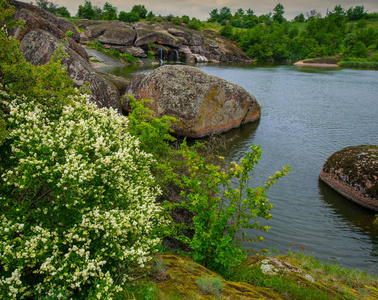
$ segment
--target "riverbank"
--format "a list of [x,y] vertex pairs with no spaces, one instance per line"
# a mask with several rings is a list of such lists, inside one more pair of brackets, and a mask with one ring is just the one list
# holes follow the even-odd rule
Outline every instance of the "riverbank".
[[313,63],[301,61],[297,61],[299,62],[294,63],[294,66],[303,67],[312,67],[329,68],[336,68],[341,67],[337,64],[321,63]]

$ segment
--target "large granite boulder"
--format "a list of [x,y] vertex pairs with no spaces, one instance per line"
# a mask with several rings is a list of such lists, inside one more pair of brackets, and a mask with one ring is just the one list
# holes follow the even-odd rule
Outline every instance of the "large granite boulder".
[[[134,96],[137,101],[143,99],[151,99],[153,100],[148,107],[154,111],[157,118],[166,115],[177,118],[180,122],[173,129],[176,135],[192,137],[202,137],[209,134],[223,132],[240,126],[241,124],[255,121],[260,118],[260,106],[254,97],[242,88],[232,83],[220,78],[207,74],[200,69],[188,66],[174,65],[165,65],[148,74],[139,74],[133,77],[125,94],[130,94]],[[123,104],[126,111],[130,111],[129,103],[126,100]]]
[[63,45],[61,40],[58,39],[49,32],[39,29],[31,30],[25,35],[20,44],[20,50],[28,61],[35,65],[42,65],[47,63],[51,58],[60,45],[64,53],[69,55],[62,60],[63,65],[67,68],[68,74],[75,82],[78,87],[83,86],[85,82],[89,82],[89,90],[91,91],[90,100],[94,102],[99,107],[112,107],[121,113],[120,95],[116,87],[97,73],[87,61],[69,47],[68,47],[67,43]]
[[333,154],[328,158],[321,171],[320,175],[320,179],[332,188],[347,198],[363,206],[378,212],[378,146],[374,145],[362,145],[360,146],[353,146],[347,147]]

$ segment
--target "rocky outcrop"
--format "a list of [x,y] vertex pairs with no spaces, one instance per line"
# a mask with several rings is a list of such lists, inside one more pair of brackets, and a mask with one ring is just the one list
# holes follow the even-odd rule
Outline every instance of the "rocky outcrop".
[[321,171],[320,175],[320,179],[332,188],[347,198],[363,206],[378,212],[378,146],[372,145],[362,145],[360,146],[353,146],[347,147],[333,154],[328,158]]
[[[75,42],[74,38],[79,35],[74,25],[68,26],[66,21],[63,24],[62,20],[46,10],[40,9],[30,4],[25,3],[17,1],[12,1],[11,3],[16,9],[16,13],[13,17],[24,22],[24,27],[15,29],[10,33],[16,38],[21,41],[28,32],[38,29],[40,29],[48,32],[60,40],[66,38],[69,48],[70,48],[85,59],[90,60],[85,50]],[[72,37],[67,37],[66,32],[69,31],[73,31]]]
[[143,22],[133,23],[126,23],[118,21],[90,21],[86,20],[78,23],[79,27],[85,29],[81,34],[81,42],[85,43],[97,40],[110,47],[122,52],[131,53],[127,49],[133,47],[138,47],[145,51],[136,53],[137,57],[146,57],[148,52],[154,53],[156,58],[164,60],[168,60],[169,52],[177,52],[181,62],[220,61],[253,61],[247,57],[237,44],[221,36],[218,36],[214,30],[206,30],[202,32],[190,29],[185,25],[176,25],[169,23],[147,23]]
[[63,59],[62,63],[67,69],[69,75],[75,82],[77,86],[83,86],[85,82],[89,82],[89,89],[91,92],[90,99],[97,104],[98,107],[112,107],[121,113],[120,94],[114,85],[107,81],[96,72],[88,62],[66,45],[63,46],[61,41],[48,32],[38,29],[36,29],[27,33],[21,42],[20,49],[26,59],[36,65],[42,65],[47,63],[51,58],[58,47],[62,45],[62,51],[69,55]]
[[[255,121],[260,118],[260,106],[254,97],[242,88],[232,83],[220,78],[207,74],[200,69],[188,66],[174,65],[165,65],[148,74],[139,74],[133,77],[125,94],[130,94],[134,96],[137,101],[143,99],[152,99],[153,101],[148,104],[150,109],[154,110],[156,118],[165,115],[172,116],[179,120],[178,124],[174,125],[173,129],[176,135],[192,137],[202,137],[209,134],[223,132],[239,126],[242,124]],[[126,100],[123,105],[126,111],[130,111],[129,103]]]
[[[10,33],[20,41],[20,49],[26,59],[33,64],[38,65],[46,64],[51,58],[56,50],[61,46],[63,53],[68,54],[62,61],[63,65],[67,68],[68,74],[75,82],[77,87],[83,86],[85,82],[89,82],[90,98],[99,107],[112,107],[121,113],[120,94],[116,87],[94,70],[89,61],[89,57],[86,51],[79,45],[75,42],[80,36],[73,24],[67,20],[62,18],[58,18],[47,11],[38,8],[30,4],[16,1],[12,2],[16,9],[15,19],[22,20],[25,24],[24,28],[17,28]],[[72,34],[71,37],[67,37],[66,32],[71,30]],[[63,39],[67,40],[63,45]]]

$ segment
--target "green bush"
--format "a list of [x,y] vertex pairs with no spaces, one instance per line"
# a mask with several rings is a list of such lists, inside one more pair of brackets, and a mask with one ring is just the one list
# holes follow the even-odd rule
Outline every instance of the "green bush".
[[122,56],[125,61],[129,63],[134,63],[139,62],[139,59],[138,58],[133,56],[133,55],[127,53],[123,53],[123,55]]
[[118,16],[118,20],[125,22],[139,22],[141,18],[138,13],[134,12],[131,12],[127,13],[123,11],[121,11]]
[[5,32],[10,28],[9,17],[13,12],[5,0],[0,0],[0,23],[6,25],[0,31],[0,88],[1,136],[0,154],[0,294],[12,298],[47,299],[54,298],[107,298],[119,291],[128,279],[151,258],[150,254],[160,242],[161,231],[166,223],[162,217],[161,209],[154,200],[161,193],[151,172],[154,161],[151,155],[140,150],[140,142],[129,133],[128,120],[111,109],[99,109],[93,104],[87,103],[89,96],[74,88],[74,83],[67,75],[67,70],[60,64],[62,54],[57,54],[47,65],[35,66],[26,62],[19,50],[19,43]]
[[183,15],[182,17],[182,21],[186,24],[188,24],[190,20],[190,17],[186,15]]
[[181,25],[183,21],[182,22],[181,18],[177,17],[174,17],[170,22],[173,24],[177,25]]
[[[111,109],[98,109],[94,104],[84,103],[86,96],[77,96],[70,105],[65,105],[59,118],[53,119],[35,102],[16,97],[9,104],[10,114],[8,120],[11,130],[8,138],[11,140],[12,154],[10,158],[12,167],[3,169],[0,198],[1,208],[0,243],[2,274],[0,289],[3,294],[17,293],[17,297],[25,296],[38,297],[47,296],[52,297],[58,293],[75,297],[109,295],[120,290],[123,282],[131,277],[133,268],[142,267],[150,258],[150,253],[160,240],[155,229],[163,225],[160,209],[155,202],[155,198],[160,193],[154,182],[150,169],[152,162],[151,156],[139,150],[138,141],[127,132],[128,120]],[[1,89],[2,100],[10,96]]]
[[[221,167],[205,161],[197,152],[187,146],[185,142],[181,145],[184,162],[188,170],[188,175],[183,175],[183,182],[186,189],[180,194],[185,200],[180,203],[174,204],[165,202],[167,209],[174,209],[179,208],[186,209],[194,215],[193,222],[194,236],[190,238],[182,234],[187,227],[182,224],[178,224],[173,233],[176,238],[189,245],[192,250],[191,255],[195,261],[215,271],[225,274],[246,258],[247,254],[240,241],[260,241],[264,238],[259,236],[246,238],[245,231],[240,239],[237,235],[243,229],[255,229],[267,231],[270,227],[259,225],[256,218],[271,219],[269,212],[272,206],[268,201],[266,193],[277,179],[286,175],[291,167],[285,166],[281,172],[276,172],[263,187],[251,188],[248,184],[250,177],[249,173],[253,170],[261,155],[261,148],[257,146],[251,146],[251,152],[245,153],[245,158],[241,160],[240,166],[233,162],[228,166]],[[237,180],[237,188],[233,188],[232,179]],[[219,158],[221,162],[223,158]]]
[[121,53],[117,50],[113,49],[109,49],[107,52],[113,56],[119,59],[121,58]]
[[96,49],[96,50],[101,52],[105,52],[105,48],[102,43],[96,40],[93,42],[91,42],[87,43],[87,46]]

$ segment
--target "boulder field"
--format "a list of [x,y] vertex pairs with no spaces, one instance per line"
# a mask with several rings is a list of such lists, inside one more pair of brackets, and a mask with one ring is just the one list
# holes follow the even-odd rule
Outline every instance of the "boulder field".
[[[166,65],[156,69],[152,72],[148,74],[139,74],[133,77],[126,91],[126,95],[133,95],[136,100],[147,99],[153,100],[148,105],[150,109],[154,111],[157,118],[165,115],[175,117],[179,121],[173,128],[175,134],[181,136],[186,136],[194,138],[202,137],[209,134],[223,132],[238,127],[243,124],[255,121],[260,118],[261,109],[259,104],[254,97],[239,86],[218,77],[210,75],[197,68],[180,65]],[[123,110],[130,111],[130,105],[126,96],[123,105]]]
[[374,145],[361,145],[359,146],[350,146],[336,152],[329,157],[325,163],[320,173],[320,179],[332,188],[347,198],[365,207],[378,212],[378,146]]
[[84,30],[80,35],[80,40],[83,44],[97,40],[109,48],[115,49],[122,53],[127,53],[140,58],[145,58],[149,55],[153,55],[158,59],[162,61],[171,60],[189,63],[198,62],[215,61],[224,62],[228,61],[243,62],[250,62],[253,60],[246,55],[236,43],[216,34],[216,32],[209,29],[201,32],[196,30],[190,29],[185,25],[176,25],[169,23],[159,23],[145,22],[127,23],[120,21],[94,21],[86,20],[76,23],[78,27]]

